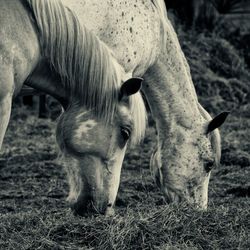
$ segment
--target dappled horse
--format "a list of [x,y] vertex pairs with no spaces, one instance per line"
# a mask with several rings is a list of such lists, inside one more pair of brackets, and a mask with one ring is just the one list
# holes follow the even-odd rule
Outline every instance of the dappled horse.
[[151,158],[151,168],[162,191],[167,201],[180,201],[185,200],[203,209],[207,208],[208,192],[208,186],[211,170],[214,166],[219,164],[221,152],[220,143],[220,136],[217,128],[224,122],[228,113],[224,112],[213,119],[199,103],[193,84],[189,67],[181,49],[175,32],[167,17],[165,5],[163,0],[102,0],[63,0],[61,1],[76,13],[81,23],[94,32],[101,40],[107,44],[120,64],[124,67],[125,71],[136,77],[143,77],[145,81],[141,87],[146,97],[156,124],[158,141],[156,149]]
[[130,78],[131,74],[126,74],[124,70],[114,57],[110,49],[91,32],[86,29],[84,25],[80,25],[74,14],[59,1],[53,0],[0,0],[0,123],[0,148],[10,117],[12,99],[19,93],[24,83],[39,90],[52,95],[60,101],[65,110],[58,123],[57,130],[57,141],[66,159],[66,168],[70,189],[68,199],[71,203],[74,210],[79,214],[95,212],[110,214],[115,201],[119,183],[121,167],[128,141],[132,144],[137,143],[143,136],[145,130],[146,116],[144,104],[139,91],[142,79],[138,78]]

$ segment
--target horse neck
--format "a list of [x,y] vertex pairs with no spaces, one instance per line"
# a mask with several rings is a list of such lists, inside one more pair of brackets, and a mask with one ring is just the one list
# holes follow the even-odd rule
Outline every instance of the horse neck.
[[199,108],[199,104],[195,90],[190,73],[190,70],[179,44],[175,32],[169,32],[166,37],[168,37],[165,52],[159,55],[158,61],[156,62],[154,66],[149,69],[145,77],[148,82],[148,87],[151,91],[146,91],[148,99],[151,100],[151,107],[153,115],[156,115],[155,119],[159,130],[166,134],[177,129],[194,130],[199,127],[202,128],[206,119],[201,113]]
[[56,99],[65,107],[66,107],[68,102],[69,102],[68,97],[60,76],[51,68],[52,66],[48,63],[46,59],[44,59],[41,57],[39,62],[36,67],[26,80],[25,84],[30,86],[36,89],[52,96]]
[[204,118],[202,117],[198,108],[198,104],[197,97],[192,94],[191,90],[187,86],[183,86],[183,81],[188,80],[184,78],[182,79],[171,72],[166,73],[165,66],[161,65],[161,67],[156,70],[152,73],[152,71],[148,72],[152,77],[152,82],[154,81],[153,79],[160,79],[160,81],[164,81],[164,85],[154,85],[154,91],[150,91],[150,96],[146,95],[151,101],[150,107],[156,121],[159,130],[163,132],[164,134],[172,132],[176,129],[181,128],[188,130],[191,130],[197,126],[201,126],[204,122]]
[[188,130],[203,126],[206,119],[201,113],[199,109],[199,105],[195,89],[192,80],[189,67],[185,57],[182,51],[176,34],[169,20],[168,20],[164,2],[163,0],[152,0],[158,12],[161,22],[160,28],[161,30],[160,34],[159,53],[155,63],[146,73],[145,78],[148,84],[144,86],[144,91],[149,101],[149,104],[156,121],[159,130],[164,132],[164,134],[179,128],[184,128]]

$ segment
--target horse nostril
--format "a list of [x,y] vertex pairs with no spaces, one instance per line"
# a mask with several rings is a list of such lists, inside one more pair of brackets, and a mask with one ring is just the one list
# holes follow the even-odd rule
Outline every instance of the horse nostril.
[[164,191],[165,194],[164,197],[167,203],[179,203],[183,201],[183,199],[182,195],[178,192],[173,191],[168,189],[169,188],[165,188]]
[[90,216],[96,214],[110,215],[113,214],[113,203],[111,202],[104,201],[94,202],[92,197],[90,196],[82,196],[80,200],[80,197],[77,202],[71,205],[71,208],[74,214],[75,215],[86,216]]
[[93,209],[92,198],[89,196],[83,196],[85,197],[81,197],[81,199],[78,199],[78,201],[72,204],[71,203],[71,208],[73,212],[74,215],[85,216],[90,213],[95,209]]

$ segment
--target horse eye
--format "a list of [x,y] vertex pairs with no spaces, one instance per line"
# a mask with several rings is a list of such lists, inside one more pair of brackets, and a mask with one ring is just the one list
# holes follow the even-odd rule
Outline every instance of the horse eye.
[[214,161],[209,161],[205,163],[204,166],[206,172],[209,173],[212,169],[214,165]]
[[131,132],[130,131],[128,128],[121,128],[121,134],[124,140],[127,141],[130,137]]

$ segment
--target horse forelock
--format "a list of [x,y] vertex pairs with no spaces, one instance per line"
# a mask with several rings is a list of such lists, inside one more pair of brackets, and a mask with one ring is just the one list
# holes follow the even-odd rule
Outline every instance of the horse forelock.
[[141,93],[140,92],[133,95],[129,98],[129,103],[131,111],[132,118],[134,123],[132,134],[131,143],[131,145],[135,145],[139,143],[144,137],[147,123],[147,114],[145,106]]

